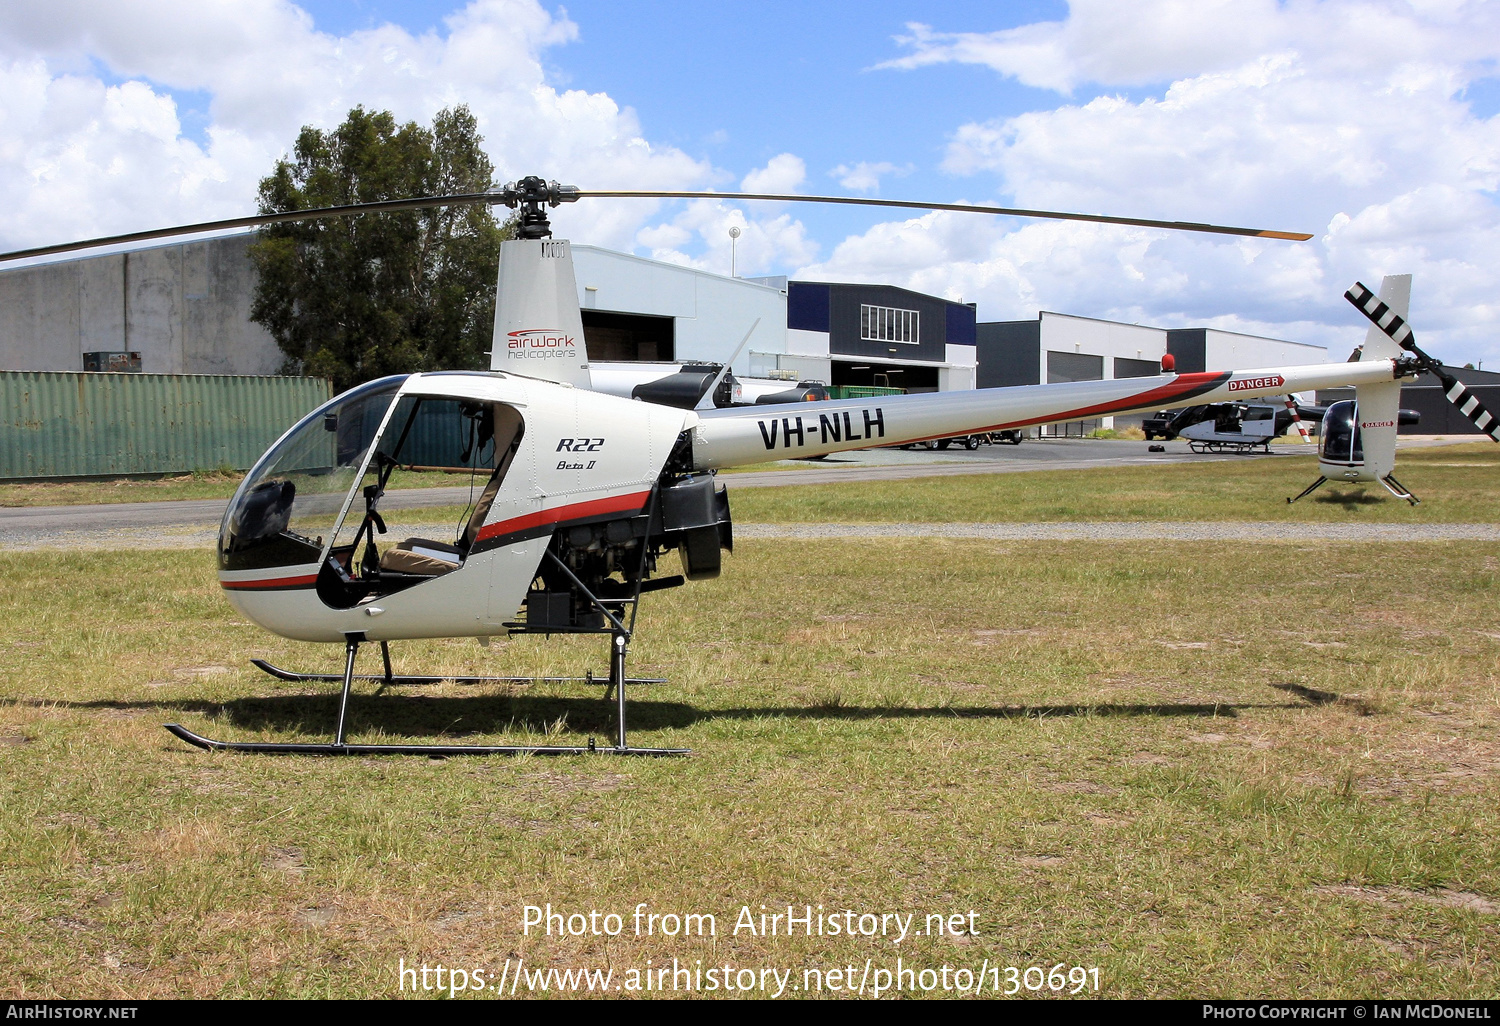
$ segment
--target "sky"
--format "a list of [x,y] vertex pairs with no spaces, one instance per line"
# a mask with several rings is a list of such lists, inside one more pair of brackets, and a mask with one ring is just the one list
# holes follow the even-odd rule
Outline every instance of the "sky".
[[584,200],[553,215],[558,237],[728,273],[730,225],[743,229],[734,254],[738,274],[897,285],[978,304],[980,320],[1026,319],[1046,310],[1170,327],[1213,326],[1326,345],[1337,359],[1364,337],[1359,316],[1340,297],[1351,282],[1414,273],[1411,322],[1424,349],[1451,363],[1500,361],[1500,4],[1457,0],[1076,0],[822,3],[637,0],[423,2],[306,0],[6,0],[0,21],[0,250],[254,213],[256,185],[307,124],[330,129],[356,104],[426,123],[443,107],[466,102],[477,117],[500,182],[532,174],[589,189],[735,189],[977,203],[1305,231],[1315,239],[1294,243],[944,212],[914,216],[867,208],[726,201]]

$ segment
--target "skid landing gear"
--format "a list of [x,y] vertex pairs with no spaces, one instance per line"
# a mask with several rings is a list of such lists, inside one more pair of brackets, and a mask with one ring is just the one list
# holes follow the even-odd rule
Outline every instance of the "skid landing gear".
[[1296,496],[1286,498],[1289,504],[1293,503],[1308,495],[1327,482],[1327,478],[1323,476],[1319,476],[1315,481]]
[[[1400,483],[1391,473],[1379,479],[1380,483],[1394,496],[1405,500],[1415,507],[1421,501]],[[1330,479],[1321,476],[1295,497],[1289,497],[1286,501],[1290,504],[1308,495]]]
[[[583,678],[456,677],[405,676],[393,674],[387,644],[381,641],[384,675],[354,675],[354,668],[359,646],[367,640],[363,634],[349,634],[346,639],[346,666],[343,674],[300,674],[279,669],[261,660],[252,661],[261,669],[279,679],[297,681],[337,681],[343,683],[333,743],[225,742],[203,737],[176,723],[164,725],[169,732],[189,744],[211,751],[228,751],[263,754],[344,755],[424,755],[434,757],[465,755],[576,755],[599,754],[643,756],[690,755],[690,749],[640,748],[628,746],[626,732],[626,689],[628,685],[663,682],[658,678],[628,678],[624,672],[630,632],[617,622],[611,633],[610,670],[607,679],[594,678],[591,674]],[[345,744],[346,722],[350,693],[354,680],[381,682],[381,687],[399,684],[430,684],[450,679],[462,683],[530,683],[534,681],[577,682],[607,685],[606,697],[612,691],[617,704],[617,735],[614,747],[597,746],[591,738],[587,746],[514,746],[390,744]]]

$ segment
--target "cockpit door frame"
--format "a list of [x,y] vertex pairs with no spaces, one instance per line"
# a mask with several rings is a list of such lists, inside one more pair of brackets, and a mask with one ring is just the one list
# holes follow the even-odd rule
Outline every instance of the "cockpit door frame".
[[360,494],[369,466],[377,451],[401,398],[405,393],[405,383],[396,391],[371,441],[333,525],[319,559],[320,570],[329,559],[338,536],[356,496]]

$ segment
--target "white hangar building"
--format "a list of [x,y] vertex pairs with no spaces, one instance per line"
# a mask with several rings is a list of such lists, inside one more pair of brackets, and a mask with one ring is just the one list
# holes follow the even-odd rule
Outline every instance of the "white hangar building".
[[914,392],[974,388],[976,378],[975,307],[890,286],[788,281],[785,277],[735,278],[589,246],[573,245],[572,249],[589,359],[608,363],[632,361],[726,362],[749,331],[750,338],[731,368],[738,377],[817,381],[824,384],[902,388]]
[[[1208,328],[1167,329],[1043,311],[1035,319],[981,323],[977,324],[978,388],[1158,375],[1162,357],[1170,352],[1180,373],[1328,363],[1326,347]],[[1139,423],[1140,416],[1083,422],[1082,427],[1121,427]]]

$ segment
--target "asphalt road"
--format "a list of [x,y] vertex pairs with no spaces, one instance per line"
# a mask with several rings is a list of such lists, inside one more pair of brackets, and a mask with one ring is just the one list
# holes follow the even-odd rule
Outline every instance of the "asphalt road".
[[[1301,445],[1277,446],[1270,455],[1231,456],[1190,454],[1184,441],[1166,443],[1166,453],[1149,454],[1146,442],[1080,439],[1057,439],[943,452],[887,450],[842,453],[821,461],[792,461],[771,465],[778,469],[724,474],[720,478],[730,489],[863,482],[925,477],[1054,470],[1080,470],[1098,467],[1210,461],[1284,458],[1288,455],[1305,455],[1311,450]],[[69,506],[0,508],[0,549],[150,547],[176,548],[210,546],[227,502],[218,499]],[[382,499],[382,509],[393,510],[468,504],[472,491],[466,486],[392,491]]]

